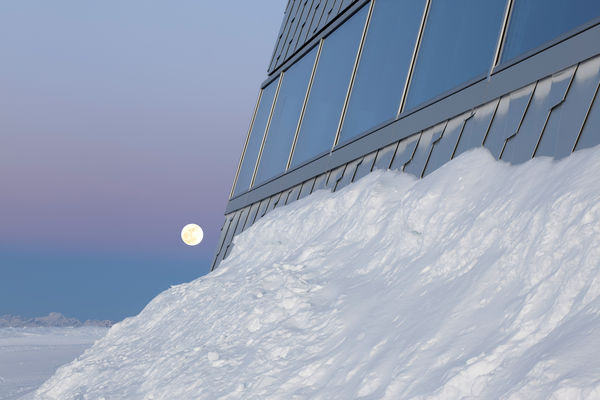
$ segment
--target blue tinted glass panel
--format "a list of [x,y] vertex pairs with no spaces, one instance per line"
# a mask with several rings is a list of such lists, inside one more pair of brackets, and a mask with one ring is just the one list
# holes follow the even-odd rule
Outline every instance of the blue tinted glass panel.
[[234,193],[234,196],[246,192],[249,188],[265,130],[275,94],[278,84],[278,78],[263,89],[259,105],[250,134],[243,158]]
[[384,121],[395,118],[397,114],[420,26],[426,0],[409,0],[405,1],[389,0],[378,0],[375,4],[352,91],[343,126],[340,136],[340,142],[350,139]]
[[501,60],[506,61],[529,51],[575,28],[600,16],[600,1],[596,0],[516,0],[513,5],[508,29],[505,41]]
[[507,0],[432,0],[408,95],[404,109],[408,110],[468,81],[488,72],[492,65],[503,20]]
[[279,174],[285,172],[302,107],[316,56],[317,49],[315,48],[293,65],[289,70],[285,71],[268,130],[255,181],[255,185],[262,183]]
[[366,18],[368,7],[364,7],[325,39],[299,134],[293,156],[292,165],[297,165],[331,149],[333,144],[355,61]]

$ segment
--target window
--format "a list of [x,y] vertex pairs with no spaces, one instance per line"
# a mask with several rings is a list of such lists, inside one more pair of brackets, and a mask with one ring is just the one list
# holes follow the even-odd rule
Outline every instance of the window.
[[323,46],[298,137],[291,165],[296,166],[332,148],[335,138],[341,114],[358,50],[369,6],[362,8],[324,40]]
[[282,81],[266,136],[265,142],[255,180],[255,185],[262,183],[279,174],[285,172],[296,131],[301,111],[306,94],[308,85],[313,68],[317,50],[316,47],[294,64],[283,74]]
[[489,71],[493,62],[506,6],[506,0],[431,0],[430,8],[422,38],[404,110],[411,109],[432,99],[441,94]]
[[259,104],[253,123],[248,141],[242,160],[235,188],[234,197],[245,192],[249,189],[263,137],[279,80],[278,78],[263,89],[260,97]]
[[600,16],[600,0],[514,0],[512,12],[502,54],[501,61],[509,60],[536,48],[545,43],[575,28]]
[[385,121],[396,117],[404,88],[426,3],[426,0],[410,0],[406,1],[390,0],[378,0],[375,4],[348,106],[340,136],[340,142],[348,140]]

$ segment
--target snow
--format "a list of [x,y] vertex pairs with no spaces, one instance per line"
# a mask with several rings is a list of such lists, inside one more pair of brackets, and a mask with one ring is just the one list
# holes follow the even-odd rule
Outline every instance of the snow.
[[58,367],[73,360],[107,332],[108,328],[94,327],[52,327],[28,327],[10,328],[2,327],[0,331],[0,400],[18,399],[33,391],[52,375]]
[[580,151],[558,162],[541,157],[516,167],[498,161],[483,149],[469,151],[421,180],[393,171],[377,171],[336,193],[321,191],[270,213],[235,239],[233,251],[215,272],[187,284],[178,285],[158,295],[139,315],[112,326],[107,335],[72,363],[62,368],[36,392],[37,399],[450,399],[600,399],[600,159],[600,148]]

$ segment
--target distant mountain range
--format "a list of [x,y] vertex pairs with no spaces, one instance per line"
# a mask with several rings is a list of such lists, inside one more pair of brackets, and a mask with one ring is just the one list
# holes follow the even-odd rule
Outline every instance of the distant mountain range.
[[24,317],[16,315],[4,315],[0,316],[0,328],[13,327],[75,327],[90,326],[111,327],[114,323],[114,321],[106,320],[91,320],[81,321],[75,318],[69,318],[58,312],[50,312],[47,316],[31,318]]

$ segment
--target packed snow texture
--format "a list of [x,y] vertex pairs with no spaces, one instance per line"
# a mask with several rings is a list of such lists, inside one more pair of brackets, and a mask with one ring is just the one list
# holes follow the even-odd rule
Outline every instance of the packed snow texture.
[[51,327],[30,327],[8,328],[2,327],[0,331],[0,400],[20,399],[25,395],[34,391],[56,371],[57,367],[73,360],[94,343],[94,341],[105,335],[108,329],[99,327]]
[[468,152],[421,180],[393,171],[377,171],[336,193],[322,191],[272,212],[236,238],[234,250],[216,271],[191,283],[175,286],[155,298],[141,313],[118,324],[79,359],[61,369],[36,392],[39,399],[464,399],[600,399],[600,148],[578,152],[559,162],[540,157],[517,167],[496,161],[483,149]]

